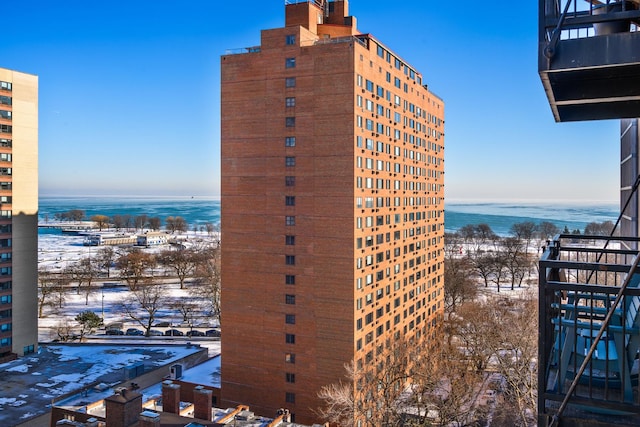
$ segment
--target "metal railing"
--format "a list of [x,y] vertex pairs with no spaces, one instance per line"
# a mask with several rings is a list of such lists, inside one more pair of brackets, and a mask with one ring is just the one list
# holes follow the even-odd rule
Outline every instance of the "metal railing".
[[638,352],[640,348],[640,272],[635,272],[640,256],[637,249],[640,239],[636,238],[561,235],[548,245],[539,263],[539,314],[540,318],[538,390],[538,413],[543,416],[554,416],[563,411],[568,403],[574,413],[587,407],[591,417],[606,413],[624,414],[636,423],[640,417],[640,401],[638,395]]
[[261,47],[259,46],[255,46],[251,47],[237,48],[230,49],[226,49],[225,51],[225,55],[232,55],[241,54],[252,53],[261,52]]
[[364,36],[343,36],[345,37],[340,37],[330,38],[332,37],[322,38],[318,39],[314,44],[319,45],[326,44],[343,43],[347,43],[354,42],[359,44],[366,48],[368,48],[369,39]]
[[592,37],[600,32],[607,33],[614,28],[613,32],[630,31],[637,31],[640,18],[640,13],[637,2],[626,0],[588,0],[584,1],[576,0],[540,0],[540,40],[549,43],[555,43],[559,40]]

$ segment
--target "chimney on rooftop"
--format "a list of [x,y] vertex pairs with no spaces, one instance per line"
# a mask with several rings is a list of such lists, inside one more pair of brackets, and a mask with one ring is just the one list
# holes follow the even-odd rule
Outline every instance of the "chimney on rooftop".
[[144,410],[139,416],[139,427],[160,427],[160,414],[155,412]]
[[195,408],[194,413],[194,418],[203,420],[212,421],[212,390],[207,389],[200,385],[194,388],[193,395],[194,404]]
[[140,393],[123,388],[118,390],[115,394],[105,399],[106,413],[106,427],[129,427],[138,423],[138,416],[142,410],[142,396]]
[[180,384],[174,384],[171,380],[167,380],[162,383],[162,403],[163,411],[168,413],[179,414],[180,410]]

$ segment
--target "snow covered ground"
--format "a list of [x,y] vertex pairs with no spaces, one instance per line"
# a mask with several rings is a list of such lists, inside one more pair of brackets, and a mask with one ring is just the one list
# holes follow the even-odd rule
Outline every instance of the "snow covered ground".
[[185,357],[200,350],[196,346],[176,345],[134,345],[65,345],[42,345],[36,354],[0,365],[0,425],[7,426],[14,425],[49,410],[53,399],[68,393],[94,387],[96,383],[104,383],[108,388],[125,380],[125,368],[137,363],[143,363],[146,370],[154,369]]
[[[79,294],[73,291],[66,292],[63,308],[46,306],[42,316],[39,320],[39,342],[48,342],[59,338],[55,328],[67,322],[73,327],[78,326],[74,319],[80,312],[89,310],[104,318],[105,326],[118,321],[122,323],[124,332],[129,328],[142,329],[141,325],[127,318],[119,307],[121,302],[129,298],[128,291],[123,282],[118,279],[118,270],[111,269],[110,278],[97,280],[87,300],[83,292]],[[38,245],[38,261],[39,269],[54,272],[60,272],[66,267],[84,257],[96,256],[101,247],[83,246],[83,236],[64,234],[40,234]],[[193,300],[193,295],[187,283],[186,289],[180,289],[177,279],[173,280],[163,280],[167,304],[161,307],[153,324],[166,321],[173,325],[183,325],[176,328],[185,333],[192,328],[184,325],[183,318],[172,302],[184,300]],[[190,320],[195,329],[203,332],[218,325],[217,320],[211,318],[202,310],[196,310]],[[207,234],[190,232],[181,237],[187,244],[211,240]],[[161,247],[144,248],[143,251],[156,252],[170,247],[166,245]],[[163,267],[157,267],[157,275],[164,275]],[[154,328],[164,333],[167,327]]]

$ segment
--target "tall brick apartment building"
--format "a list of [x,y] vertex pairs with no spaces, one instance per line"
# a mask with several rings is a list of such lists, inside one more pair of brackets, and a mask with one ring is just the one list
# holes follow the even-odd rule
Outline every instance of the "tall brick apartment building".
[[348,14],[348,0],[286,2],[286,27],[262,31],[261,46],[222,56],[222,302],[225,335],[222,350],[222,399],[227,406],[248,403],[259,413],[272,416],[278,408],[290,409],[297,421],[310,424],[315,421],[313,410],[321,406],[316,394],[322,386],[344,380],[345,364],[353,360],[360,366],[373,365],[380,349],[401,337],[423,338],[443,313],[444,157],[444,103],[426,87],[421,74],[371,35],[358,32],[355,18]]
[[38,181],[38,80],[36,76],[0,68],[0,362],[36,351],[38,339],[37,318],[37,241]]

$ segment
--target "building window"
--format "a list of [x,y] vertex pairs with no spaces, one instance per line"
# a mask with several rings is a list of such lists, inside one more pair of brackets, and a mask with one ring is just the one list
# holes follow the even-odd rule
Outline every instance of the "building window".
[[5,105],[12,105],[12,98],[8,96],[0,96],[0,104]]
[[0,89],[3,90],[7,90],[11,91],[12,89],[12,83],[3,81],[0,81]]
[[296,202],[295,201],[295,196],[285,196],[285,205],[288,206],[295,206]]
[[366,90],[367,90],[373,93],[374,91],[374,83],[372,81],[368,80],[366,80]]
[[295,324],[295,315],[293,314],[286,314],[285,317],[285,323],[288,324]]
[[295,117],[286,117],[285,119],[285,123],[286,127],[294,127],[296,122],[296,121]]
[[289,383],[295,383],[295,374],[293,373],[286,373],[285,376],[286,382]]
[[12,140],[10,139],[1,138],[0,141],[0,147],[12,147]]
[[296,65],[296,58],[286,58],[285,61],[285,67],[288,68],[294,68]]
[[285,106],[288,107],[295,107],[296,103],[296,98],[294,97],[287,97],[285,100]]
[[294,45],[296,42],[296,36],[294,35],[286,35],[285,40],[285,44],[288,45]]
[[285,255],[285,259],[286,265],[295,265],[295,256],[293,255]]
[[286,402],[289,403],[295,403],[295,393],[290,392],[286,392],[285,399]]
[[285,296],[285,303],[289,305],[295,305],[295,295],[287,294]]
[[285,353],[285,361],[286,363],[290,363],[295,364],[295,354],[293,353]]
[[32,354],[35,352],[35,348],[34,345],[23,346],[23,351],[24,355]]
[[367,118],[365,124],[366,122],[365,128],[368,130],[373,131],[374,127],[373,121]]
[[291,235],[286,235],[285,237],[285,241],[286,245],[295,245],[295,236]]
[[285,87],[290,88],[296,87],[296,78],[294,77],[289,77],[285,79]]
[[7,119],[11,119],[12,117],[12,112],[7,110],[0,110],[0,118]]
[[295,275],[286,275],[285,278],[285,284],[290,285],[294,285],[295,283]]
[[285,219],[285,224],[288,226],[292,226],[296,224],[295,221],[295,216],[286,216]]
[[372,323],[373,321],[373,312],[369,313],[365,316],[365,324],[368,325]]
[[296,158],[292,156],[287,156],[285,159],[285,166],[288,167],[294,167],[296,164]]
[[296,138],[292,136],[285,138],[285,146],[288,147],[294,147],[296,144]]
[[285,342],[288,344],[295,344],[295,334],[288,334],[288,332],[285,336]]
[[285,185],[288,186],[295,186],[295,176],[285,176]]
[[12,127],[11,125],[1,124],[0,125],[0,133],[12,133]]

